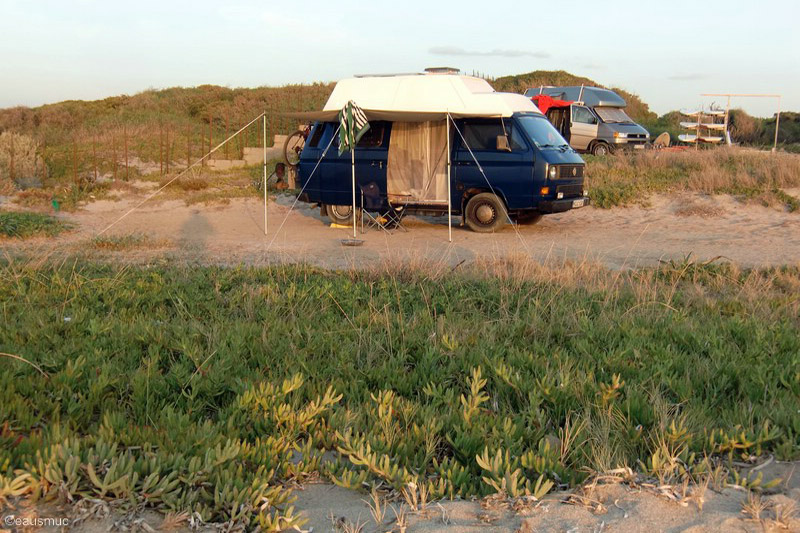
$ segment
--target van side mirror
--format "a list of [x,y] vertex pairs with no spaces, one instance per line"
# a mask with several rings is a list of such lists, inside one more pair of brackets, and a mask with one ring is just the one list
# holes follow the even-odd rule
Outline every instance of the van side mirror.
[[496,151],[512,152],[509,142],[507,135],[498,135],[496,138]]

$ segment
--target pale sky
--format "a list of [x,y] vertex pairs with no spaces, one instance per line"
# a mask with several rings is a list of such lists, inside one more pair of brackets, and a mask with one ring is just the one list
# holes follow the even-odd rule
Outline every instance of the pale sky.
[[[19,105],[35,106],[70,99],[92,100],[154,88],[208,84],[242,87],[335,80],[361,73],[418,72],[429,66],[450,66],[497,76],[541,70],[564,70],[637,93],[658,113],[716,102],[724,105],[724,99],[701,97],[700,92],[783,93],[782,109],[800,111],[800,2],[788,0],[603,1],[561,0],[555,2],[379,0],[276,1],[188,1],[0,0],[0,107]],[[776,100],[734,99],[733,104],[759,116],[774,114]]]

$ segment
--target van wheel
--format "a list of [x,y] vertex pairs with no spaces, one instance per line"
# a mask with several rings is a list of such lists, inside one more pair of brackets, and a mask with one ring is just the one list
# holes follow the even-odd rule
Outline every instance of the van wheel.
[[[353,209],[352,205],[332,205],[328,204],[326,207],[327,215],[333,223],[341,225],[351,225],[353,221],[352,215]],[[359,209],[357,208],[356,216],[359,217]]]
[[604,156],[610,154],[610,149],[608,145],[602,142],[598,142],[593,146],[591,151],[592,155],[599,156]]
[[533,212],[535,213],[527,213],[517,216],[516,220],[517,224],[522,225],[533,225],[537,223],[542,219],[543,215],[540,213]]
[[481,193],[474,196],[468,201],[465,212],[467,225],[475,232],[488,233],[494,232],[501,228],[505,223],[508,217],[506,209],[503,202],[496,195],[489,193]]

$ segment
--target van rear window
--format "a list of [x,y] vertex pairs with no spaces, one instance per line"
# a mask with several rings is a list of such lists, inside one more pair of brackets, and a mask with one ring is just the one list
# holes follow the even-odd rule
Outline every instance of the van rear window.
[[382,146],[384,135],[384,123],[380,122],[372,122],[369,129],[361,138],[357,144],[357,147],[364,148],[374,148]]
[[308,146],[312,148],[316,148],[318,146],[324,130],[325,130],[325,124],[321,123],[317,123],[315,127],[314,126],[314,131],[311,137],[308,142]]

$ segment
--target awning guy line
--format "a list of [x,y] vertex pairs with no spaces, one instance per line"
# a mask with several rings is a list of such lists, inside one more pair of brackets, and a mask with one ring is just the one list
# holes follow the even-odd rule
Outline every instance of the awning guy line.
[[[464,145],[467,149],[491,191],[498,199],[500,199],[487,177],[482,167],[475,156],[460,130],[453,119],[451,115],[447,114],[453,124],[454,128],[458,133]],[[506,210],[506,216],[508,220],[526,251],[527,251],[530,256],[530,250],[519,232],[518,228],[511,219],[507,208]]]
[[264,111],[236,132],[230,136],[211,150],[205,155],[196,161],[157,190],[143,200],[105,228],[96,235],[96,238],[103,234],[109,229],[125,218],[161,192],[168,186],[188,172],[209,157],[220,148],[254,123],[267,114]]
[[[338,133],[341,126],[338,125],[331,139],[318,160],[314,168],[289,209],[274,235],[272,239],[267,246],[265,251],[269,251],[274,241],[280,232],[289,216],[299,200],[300,197],[314,174],[318,168],[322,160],[326,155]],[[355,221],[355,211],[353,211],[352,215]]]

